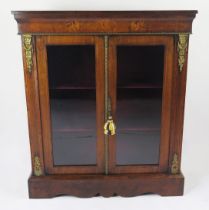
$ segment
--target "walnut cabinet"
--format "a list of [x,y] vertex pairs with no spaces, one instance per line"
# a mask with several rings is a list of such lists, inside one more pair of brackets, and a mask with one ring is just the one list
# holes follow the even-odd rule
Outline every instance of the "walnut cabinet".
[[125,196],[134,196],[147,193],[154,193],[166,196],[183,194],[184,178],[180,170],[184,107],[184,101],[186,85],[188,45],[193,19],[198,11],[153,11],[113,12],[33,11],[13,11],[14,16],[18,24],[18,31],[22,38],[22,47],[28,115],[29,132],[31,151],[32,173],[29,179],[29,197],[34,198],[40,198],[53,197],[59,195],[70,195],[82,197],[90,197],[99,195],[107,197],[116,195]]

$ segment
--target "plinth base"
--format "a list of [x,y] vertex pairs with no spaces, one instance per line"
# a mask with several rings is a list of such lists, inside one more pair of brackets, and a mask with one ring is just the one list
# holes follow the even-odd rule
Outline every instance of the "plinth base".
[[51,175],[36,177],[38,176],[31,176],[29,179],[29,198],[49,198],[61,195],[70,195],[80,197],[86,197],[101,196],[106,197],[117,196],[130,197],[150,193],[158,194],[164,196],[179,196],[183,194],[184,178],[182,174],[175,175],[163,174],[128,174],[124,175]]

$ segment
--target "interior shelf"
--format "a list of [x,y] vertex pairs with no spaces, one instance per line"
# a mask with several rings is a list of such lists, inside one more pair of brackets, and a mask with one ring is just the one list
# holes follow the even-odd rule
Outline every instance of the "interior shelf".
[[[83,128],[65,128],[61,129],[54,129],[53,132],[67,133],[70,132],[68,133],[73,132],[79,132],[77,133],[84,132],[94,132],[94,130],[93,129]],[[129,131],[142,132],[159,132],[160,130],[160,128],[145,128],[141,127],[143,128],[127,128],[117,129],[118,132],[124,132],[128,131],[129,133]]]
[[59,132],[63,133],[61,132],[65,133],[70,132],[68,133],[73,132],[80,132],[78,133],[83,132],[94,132],[94,130],[93,129],[83,128],[76,128],[78,129],[72,128],[74,129],[68,128],[65,128],[61,129],[54,129],[54,132]]
[[[132,84],[130,85],[120,85],[116,88],[121,89],[162,89],[162,85],[158,84]],[[67,90],[93,90],[97,89],[95,87],[75,86],[69,86],[65,85],[67,86],[59,86],[51,87],[50,90],[64,90],[62,91]]]
[[131,85],[126,85],[120,86],[120,85],[116,88],[121,89],[162,89],[162,85],[158,84],[133,84]]
[[51,87],[50,90],[95,90],[96,88],[95,87],[91,87],[79,86],[59,86],[55,87]]

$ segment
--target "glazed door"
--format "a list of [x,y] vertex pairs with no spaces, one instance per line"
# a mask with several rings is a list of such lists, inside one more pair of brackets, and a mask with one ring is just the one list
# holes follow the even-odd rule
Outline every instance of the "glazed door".
[[119,36],[110,38],[109,43],[109,71],[108,75],[109,91],[109,103],[112,110],[108,112],[116,126],[115,135],[108,135],[109,151],[109,173],[135,173],[158,172],[167,171],[168,163],[169,144],[171,101],[171,79],[173,60],[172,62],[173,42],[172,37],[166,36]]
[[36,42],[38,61],[38,70],[40,93],[40,97],[43,139],[44,157],[46,173],[53,174],[77,174],[104,173],[104,138],[103,131],[104,119],[103,115],[104,111],[104,89],[103,70],[104,66],[103,61],[103,40],[98,37],[90,36],[36,36]]

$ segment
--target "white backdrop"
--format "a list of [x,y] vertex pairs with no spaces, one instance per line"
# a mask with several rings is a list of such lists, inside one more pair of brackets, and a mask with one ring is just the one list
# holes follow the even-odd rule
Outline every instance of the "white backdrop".
[[[2,0],[0,8],[0,209],[5,210],[10,209],[14,210],[19,209],[53,210],[62,209],[85,209],[98,210],[123,209],[121,210],[147,209],[194,210],[200,209],[203,210],[209,209],[209,37],[209,4],[207,0],[128,0],[40,0]],[[17,27],[15,21],[10,13],[11,10],[167,10],[172,10],[197,9],[199,12],[193,24],[193,34],[190,38],[190,44],[186,101],[182,164],[182,170],[185,176],[185,193],[183,197],[161,197],[157,195],[153,195],[141,196],[133,198],[124,198],[116,197],[107,199],[100,197],[88,199],[81,199],[67,196],[52,199],[32,200],[28,200],[27,183],[27,179],[31,171],[30,164],[30,156],[27,123],[26,103],[25,98],[20,38],[17,34]]]

